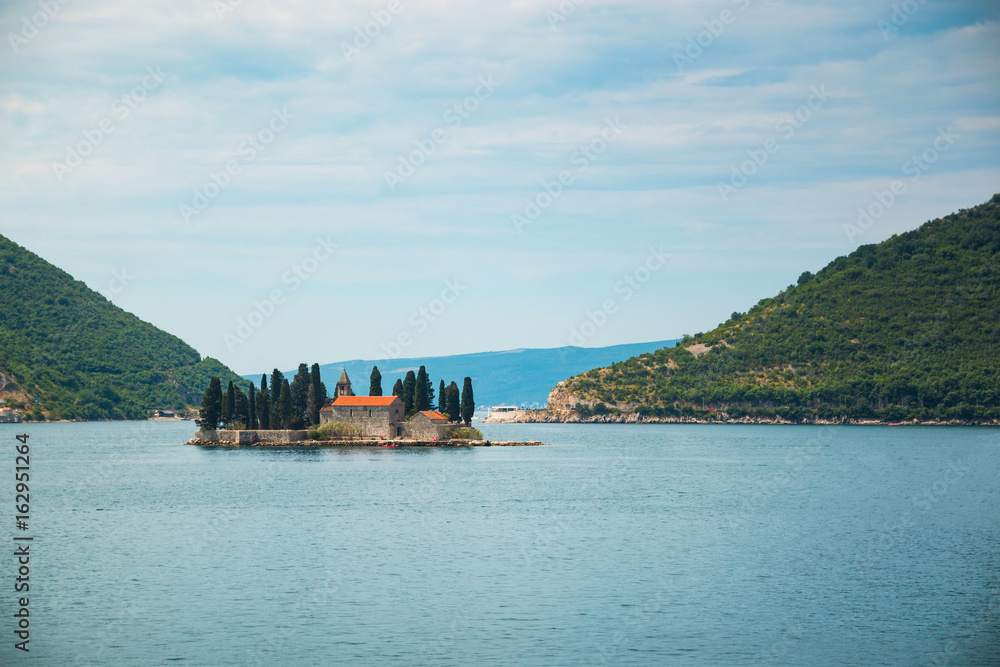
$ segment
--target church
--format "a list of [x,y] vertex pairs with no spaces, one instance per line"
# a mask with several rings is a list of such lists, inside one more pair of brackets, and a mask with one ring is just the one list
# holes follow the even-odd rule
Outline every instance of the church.
[[451,423],[444,414],[434,411],[421,411],[406,420],[404,402],[397,396],[355,396],[345,368],[337,383],[333,401],[320,409],[320,424],[338,422],[360,426],[364,437],[390,440],[400,438],[434,441],[447,439],[458,424]]

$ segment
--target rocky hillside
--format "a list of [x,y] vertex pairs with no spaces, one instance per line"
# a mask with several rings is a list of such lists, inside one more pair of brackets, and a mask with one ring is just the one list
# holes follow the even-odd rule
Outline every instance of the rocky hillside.
[[915,230],[838,258],[814,275],[807,272],[780,294],[763,300],[744,313],[733,313],[730,319],[708,333],[685,337],[678,347],[662,349],[572,377],[561,383],[550,396],[549,409],[566,411],[570,405],[580,417],[633,413],[656,418],[823,420],[937,420],[990,421],[1000,419],[1000,201],[999,194],[989,202],[927,223]]
[[123,310],[70,275],[0,235],[0,399],[24,412],[27,419],[142,419],[154,408],[174,408],[198,404],[212,374],[239,381],[239,377],[215,359],[202,359],[196,350],[177,338]]

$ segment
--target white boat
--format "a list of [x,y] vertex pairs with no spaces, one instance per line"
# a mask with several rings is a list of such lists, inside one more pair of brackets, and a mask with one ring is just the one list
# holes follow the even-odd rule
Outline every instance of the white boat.
[[489,410],[488,416],[495,415],[493,414],[501,415],[514,412],[523,411],[523,409],[515,406],[500,404],[502,405],[492,406]]

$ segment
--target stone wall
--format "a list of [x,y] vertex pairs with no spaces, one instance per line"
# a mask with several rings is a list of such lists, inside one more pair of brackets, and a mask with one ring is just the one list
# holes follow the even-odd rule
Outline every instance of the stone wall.
[[305,440],[308,432],[303,430],[200,430],[195,433],[195,439],[207,442],[246,445],[251,445],[257,443],[286,443],[299,442]]
[[438,441],[447,439],[454,426],[447,424],[436,424],[429,420],[418,420],[414,418],[407,422],[401,425],[402,433],[403,438],[418,440]]
[[339,406],[333,405],[331,410],[321,412],[321,423],[338,422],[360,426],[364,437],[371,437],[392,439],[396,437],[396,424],[403,421],[403,415],[402,408],[396,405],[390,406]]

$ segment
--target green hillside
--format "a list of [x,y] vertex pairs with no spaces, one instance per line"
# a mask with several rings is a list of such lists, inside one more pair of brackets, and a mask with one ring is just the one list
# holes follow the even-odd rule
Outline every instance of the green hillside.
[[113,305],[104,297],[31,252],[0,235],[0,397],[37,419],[44,415],[52,419],[133,419],[146,417],[151,409],[197,405],[212,375],[220,375],[224,381],[240,379],[216,359],[201,359],[198,352],[176,337],[166,333]]
[[939,419],[983,420],[1000,418],[1000,194],[989,202],[922,225],[919,229],[893,237],[880,244],[862,246],[848,256],[838,258],[814,275],[808,273],[775,297],[762,300],[746,313],[736,313],[713,331],[686,338],[678,345],[573,377],[564,383],[573,400],[580,400],[584,412],[637,411],[647,416],[778,417],[789,419]]

